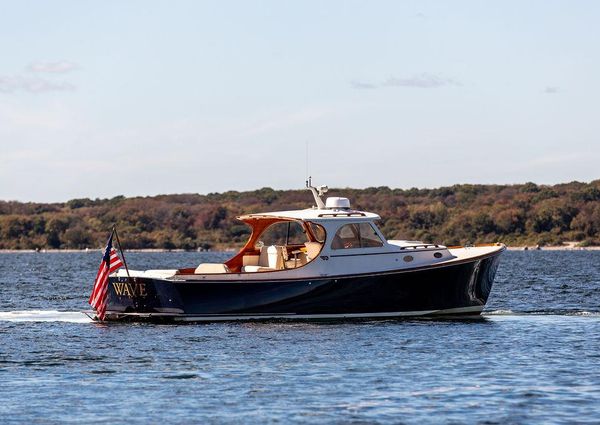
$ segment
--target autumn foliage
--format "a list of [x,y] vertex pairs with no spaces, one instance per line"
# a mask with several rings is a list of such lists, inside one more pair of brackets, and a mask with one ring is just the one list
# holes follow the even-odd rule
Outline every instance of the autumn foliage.
[[[188,194],[127,198],[121,196],[110,199],[74,199],[65,203],[42,204],[0,201],[0,249],[69,249],[97,248],[103,246],[112,225],[117,224],[124,247],[131,249],[155,248],[168,249],[220,249],[239,246],[248,238],[249,228],[235,220],[236,216],[247,213],[308,208],[312,203],[312,196],[307,190],[291,190],[281,191],[264,188],[256,191],[215,193],[206,195]],[[432,241],[449,245],[500,241],[510,245],[559,244],[565,241],[577,241],[584,245],[600,245],[600,179],[589,183],[575,182],[550,186],[529,183],[518,185],[458,185],[433,189],[391,189],[387,187],[360,189],[331,189],[328,195],[350,197],[353,208],[376,212],[383,218],[378,224],[387,238]]]

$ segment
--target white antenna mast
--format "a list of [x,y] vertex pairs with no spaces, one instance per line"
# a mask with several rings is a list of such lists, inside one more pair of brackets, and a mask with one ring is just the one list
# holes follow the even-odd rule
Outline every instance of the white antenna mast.
[[306,152],[305,151],[306,157],[306,171],[305,175],[308,179],[309,177],[309,144],[308,139],[305,144]]
[[307,178],[306,182],[306,186],[312,193],[315,200],[316,206],[319,209],[325,209],[325,204],[321,197],[328,191],[328,187],[324,185],[317,187],[312,187],[312,178],[309,174],[309,145],[307,140],[306,143],[306,174]]

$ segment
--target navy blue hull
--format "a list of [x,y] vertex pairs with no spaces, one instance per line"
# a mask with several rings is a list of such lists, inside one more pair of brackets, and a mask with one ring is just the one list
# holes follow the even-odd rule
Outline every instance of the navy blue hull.
[[269,317],[295,317],[338,315],[350,317],[363,316],[389,316],[409,314],[430,314],[441,311],[460,314],[469,311],[479,313],[489,297],[499,260],[500,251],[490,256],[452,265],[374,274],[346,276],[305,280],[223,281],[175,281],[146,278],[109,278],[108,319],[137,318],[141,319],[190,318],[206,319],[223,317],[240,318],[247,316],[252,318]]

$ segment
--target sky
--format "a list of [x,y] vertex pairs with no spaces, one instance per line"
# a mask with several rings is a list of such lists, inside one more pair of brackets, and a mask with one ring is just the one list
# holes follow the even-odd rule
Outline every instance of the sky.
[[333,1],[51,1],[0,1],[0,200],[52,202],[81,198],[253,190],[259,188],[302,189],[308,171],[315,183],[338,187],[430,188],[463,183],[554,183],[600,179],[600,2],[596,1]]

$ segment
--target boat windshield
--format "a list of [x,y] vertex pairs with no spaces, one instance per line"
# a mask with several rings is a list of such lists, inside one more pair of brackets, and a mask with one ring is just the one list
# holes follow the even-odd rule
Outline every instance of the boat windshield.
[[271,245],[283,246],[294,245],[302,245],[309,241],[304,228],[300,223],[293,221],[289,221],[285,222],[278,222],[271,225],[262,233],[257,244],[258,246]]

